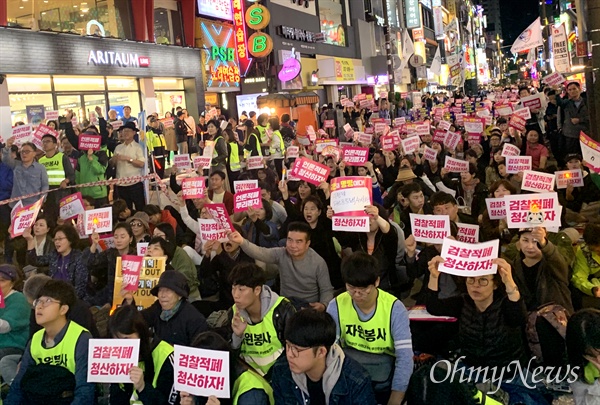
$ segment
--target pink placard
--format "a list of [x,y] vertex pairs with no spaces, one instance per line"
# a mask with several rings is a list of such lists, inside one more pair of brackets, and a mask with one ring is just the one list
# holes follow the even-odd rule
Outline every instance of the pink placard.
[[292,175],[308,182],[312,184],[318,185],[327,179],[331,169],[327,166],[306,158],[302,158],[297,160],[292,171]]
[[333,120],[325,120],[323,123],[323,128],[335,128],[335,121]]
[[343,155],[342,160],[349,166],[363,166],[367,162],[369,153],[369,148],[357,147],[352,146],[350,147],[343,147]]
[[509,126],[516,129],[521,132],[524,132],[526,127],[526,120],[517,115],[513,114],[509,122]]
[[101,136],[95,135],[81,134],[78,139],[79,142],[78,149],[84,151],[90,150],[96,151],[100,150],[101,146]]
[[234,229],[226,208],[223,203],[213,203],[209,204],[205,204],[205,206],[211,215],[214,220],[219,224],[220,228],[226,230],[233,231]]
[[395,150],[400,143],[401,141],[399,134],[398,136],[398,131],[394,131],[385,136],[380,137],[380,142],[383,150],[388,151]]
[[239,192],[234,195],[234,212],[245,212],[250,208],[254,209],[258,209],[263,207],[261,196],[261,189],[256,188],[252,190],[244,191]]
[[205,197],[205,177],[194,177],[192,178],[187,178],[183,179],[181,186],[183,199],[201,199]]
[[124,255],[121,259],[121,263],[123,282],[123,286],[124,290],[129,291],[137,291],[138,287],[138,282],[142,265],[143,260],[143,256],[128,255]]

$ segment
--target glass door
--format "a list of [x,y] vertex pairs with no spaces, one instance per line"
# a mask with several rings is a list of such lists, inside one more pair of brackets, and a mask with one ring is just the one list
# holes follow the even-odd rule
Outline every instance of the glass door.
[[84,116],[82,106],[82,102],[81,95],[78,94],[74,95],[56,95],[57,105],[57,109],[60,115],[64,115],[66,112],[66,110],[73,110],[73,112],[77,118],[78,122],[82,122]]
[[106,98],[104,93],[100,93],[96,94],[83,94],[83,100],[84,112],[86,117],[92,125],[97,125],[97,115],[95,111],[96,107],[100,107],[102,111],[102,115],[106,118],[108,113],[106,106]]

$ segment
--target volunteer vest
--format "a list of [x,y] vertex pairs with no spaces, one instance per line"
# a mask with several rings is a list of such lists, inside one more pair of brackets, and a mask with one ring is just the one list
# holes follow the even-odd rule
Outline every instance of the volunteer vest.
[[43,165],[46,169],[48,177],[48,181],[50,186],[59,186],[65,178],[65,173],[63,163],[63,156],[64,156],[62,152],[57,152],[52,158],[48,158],[44,156],[39,159],[39,163]]
[[233,405],[237,404],[240,396],[253,389],[262,389],[267,395],[269,399],[269,405],[273,405],[274,403],[273,390],[266,380],[253,370],[247,370],[238,377],[235,382],[233,388]]
[[[245,330],[240,352],[243,359],[251,366],[262,376],[266,374],[283,351],[283,346],[277,336],[277,332],[274,326],[273,315],[275,308],[283,301],[284,297],[279,297],[275,304],[265,315],[260,323],[253,325],[248,324]],[[234,314],[238,311],[234,304],[233,309]]]
[[264,126],[257,125],[255,128],[259,131],[260,135],[260,139],[261,143],[266,143],[268,140],[268,138],[266,134],[266,129],[268,129]]
[[[270,154],[273,155],[277,153],[279,153],[278,152],[277,148],[281,154],[282,159],[285,152],[285,147],[282,136],[279,130],[275,130],[277,131],[273,131],[273,136],[279,139],[279,147],[275,148],[272,146],[270,148]],[[272,145],[272,141],[271,144]]]
[[[262,152],[260,142],[256,134],[252,132],[248,138],[248,143],[250,144],[253,136],[256,139],[257,143],[258,156],[262,156]],[[244,159],[246,159],[251,156],[251,151],[244,149]]]
[[336,297],[339,317],[340,337],[343,343],[343,347],[348,346],[360,351],[376,354],[387,354],[395,357],[395,350],[394,343],[391,332],[391,315],[393,306],[397,299],[396,297],[378,288],[378,295],[375,310],[370,319],[366,321],[361,321],[354,306],[350,294],[346,292]]
[[46,364],[60,366],[65,368],[74,374],[76,369],[75,356],[76,345],[80,336],[86,329],[71,320],[68,325],[66,333],[60,342],[52,348],[43,348],[42,341],[44,334],[44,329],[37,331],[33,336],[31,341],[30,350],[31,356],[36,364]]
[[[152,385],[155,388],[157,388],[157,383],[161,368],[170,355],[174,352],[174,348],[169,343],[162,341],[161,340],[151,353],[154,367],[154,375]],[[138,399],[138,395],[136,390],[134,390],[129,404],[136,405],[140,405],[143,403]],[[145,367],[143,362],[141,362],[137,365],[145,372]]]
[[[217,146],[217,141],[218,143],[219,139],[224,139],[220,134],[214,141],[214,147],[212,155],[212,159],[214,159],[218,157],[218,154],[216,146]],[[212,163],[212,161],[211,160],[211,165],[213,166],[217,166],[217,164],[216,163]]]
[[239,153],[239,147],[237,142],[230,142],[229,144],[231,151],[229,157],[229,161],[230,169],[232,172],[236,172],[241,170],[241,167]]

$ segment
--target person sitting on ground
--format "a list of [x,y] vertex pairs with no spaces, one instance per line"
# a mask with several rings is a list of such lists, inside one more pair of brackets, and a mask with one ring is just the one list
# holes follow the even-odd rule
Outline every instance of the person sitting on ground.
[[590,307],[600,308],[600,241],[598,237],[600,234],[600,225],[594,224],[588,224],[583,234],[584,243],[580,244],[577,249],[571,282],[573,286],[572,292],[573,303],[576,309],[589,306]]

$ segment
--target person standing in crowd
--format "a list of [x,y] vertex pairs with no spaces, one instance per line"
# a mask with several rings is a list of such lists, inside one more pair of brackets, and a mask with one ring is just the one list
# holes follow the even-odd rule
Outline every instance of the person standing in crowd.
[[[228,139],[224,138],[228,135],[223,133],[217,120],[214,119],[209,121],[206,127],[209,138],[214,142],[214,148],[212,153],[211,168],[211,173],[217,171],[226,172],[228,153],[227,145]],[[226,188],[230,188],[226,182]]]
[[[77,184],[85,184],[104,180],[108,162],[108,158],[105,151],[100,151],[95,153],[90,149],[80,156],[78,160],[76,175],[76,180]],[[83,197],[88,196],[93,198],[96,207],[101,207],[108,204],[108,187],[101,185],[80,187],[79,189]]]
[[233,215],[234,199],[234,195],[229,191],[225,190],[226,180],[226,176],[224,172],[219,170],[211,172],[209,179],[209,189],[207,193],[209,199],[214,203],[223,203],[229,215]]
[[272,136],[270,144],[270,149],[269,153],[272,160],[275,166],[276,173],[279,179],[282,176],[283,162],[285,155],[285,146],[283,137],[280,131],[281,127],[277,116],[273,116],[269,121],[269,126],[272,132]]
[[554,102],[560,109],[560,113],[564,118],[562,126],[561,150],[563,154],[568,154],[572,153],[581,154],[581,148],[579,138],[581,132],[591,135],[589,131],[590,127],[588,106],[587,105],[587,100],[581,97],[581,85],[577,82],[571,82],[566,85],[568,99],[562,98],[558,95],[549,102]]
[[177,140],[175,130],[175,118],[169,110],[165,114],[165,119],[173,119],[173,123],[169,125],[164,124],[161,120],[161,126],[162,126],[166,144],[167,145],[166,156],[165,155],[167,164],[171,164],[171,152],[177,152],[178,149],[177,144]]
[[187,146],[189,154],[194,153],[196,148],[195,144],[196,130],[196,122],[193,116],[190,116],[187,109],[182,109],[183,114],[182,118],[187,131],[186,133],[187,137]]
[[267,131],[269,118],[268,114],[262,113],[257,118],[257,124],[255,127],[259,133],[259,137],[261,149],[262,156],[268,156],[270,151],[270,137]]
[[178,154],[182,155],[188,153],[188,149],[187,136],[188,130],[185,123],[184,119],[184,115],[185,115],[183,111],[178,111],[175,118],[174,123],[175,132],[177,145],[178,149]]
[[260,143],[260,132],[256,129],[252,120],[246,120],[243,124],[243,126],[245,133],[244,159],[251,156],[263,156],[262,153]]
[[161,179],[164,177],[166,156],[168,152],[165,138],[162,132],[160,123],[156,117],[150,116],[148,119],[149,126],[146,132],[146,140],[148,149],[154,160],[154,166],[155,172]]
[[25,297],[21,292],[16,290],[15,286],[19,281],[17,270],[15,266],[8,264],[0,264],[0,289],[3,299],[3,304],[0,310],[0,359],[8,355],[19,354],[23,354],[29,335],[29,319],[30,307]]
[[[38,159],[38,162],[45,167],[48,175],[49,187],[50,190],[63,189],[70,185],[75,185],[75,171],[68,157],[63,153],[58,151],[57,138],[49,134],[42,136],[42,144],[45,155]],[[46,198],[46,210],[58,215],[58,204],[61,199],[70,193],[65,190],[52,193]]]
[[572,293],[573,303],[576,309],[584,307],[591,307],[600,308],[600,241],[598,237],[600,234],[600,225],[596,224],[588,224],[583,234],[584,243],[578,246],[575,257],[575,261],[573,265],[573,273],[571,281],[573,286]]
[[127,105],[126,104],[123,108],[123,116],[121,119],[124,125],[128,123],[133,123],[136,127],[138,126],[138,122],[137,118],[131,115],[131,111],[132,111],[131,107]]
[[[119,128],[119,133],[123,138],[123,142],[116,147],[114,156],[111,158],[110,163],[116,166],[116,173],[117,179],[123,179],[143,175],[143,169],[145,165],[145,155],[143,149],[138,143],[134,141],[134,134],[140,131],[132,123],[128,123]],[[143,180],[130,185],[124,186],[115,185],[115,190],[116,198],[120,198],[126,201],[129,209],[142,210],[146,204]]]
[[291,119],[289,114],[283,114],[281,117],[281,125],[280,132],[283,138],[285,148],[292,146],[292,142],[296,139],[296,134],[294,129],[291,124]]

